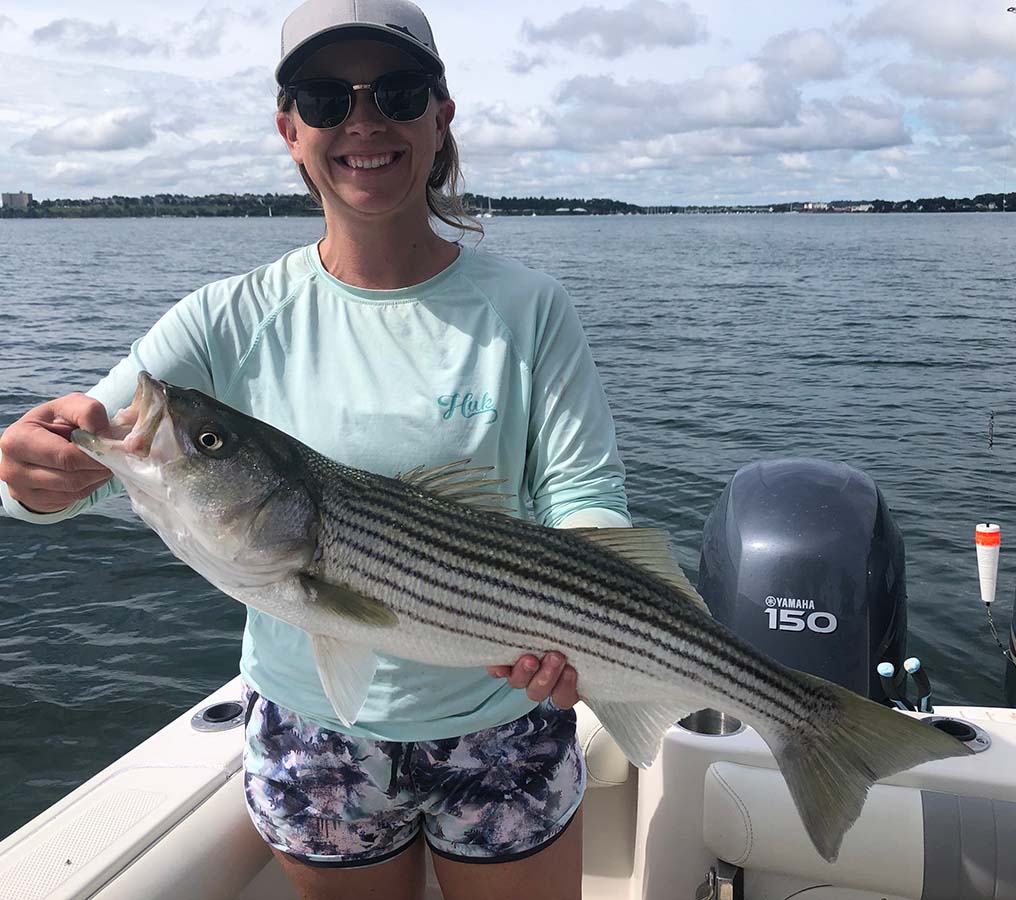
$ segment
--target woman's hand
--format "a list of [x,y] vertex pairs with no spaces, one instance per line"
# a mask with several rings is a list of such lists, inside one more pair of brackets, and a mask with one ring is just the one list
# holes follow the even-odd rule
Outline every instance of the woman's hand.
[[84,394],[72,393],[35,407],[7,428],[0,437],[0,480],[5,482],[12,497],[33,512],[46,513],[59,511],[84,498],[112,477],[112,471],[93,460],[70,441],[70,433],[78,427],[93,433],[109,428],[108,417],[102,404]]
[[532,700],[543,703],[549,696],[556,708],[563,710],[569,709],[579,701],[577,690],[577,674],[574,668],[567,664],[564,655],[552,651],[544,656],[542,662],[534,655],[525,655],[519,658],[513,666],[487,666],[488,673],[494,678],[506,678],[511,686],[518,689],[526,689],[527,696]]

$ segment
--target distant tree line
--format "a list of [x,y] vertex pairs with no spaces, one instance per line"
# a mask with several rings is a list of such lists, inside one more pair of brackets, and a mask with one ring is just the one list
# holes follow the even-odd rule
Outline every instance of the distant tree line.
[[0,208],[0,218],[69,218],[100,217],[104,218],[172,216],[181,217],[221,217],[320,216],[322,212],[320,205],[308,194],[269,194],[260,195],[250,194],[216,194],[194,197],[178,194],[161,194],[132,197],[116,195],[107,198],[34,200],[24,210]]
[[461,196],[465,207],[475,214],[490,210],[493,214],[522,215],[534,212],[539,215],[558,214],[565,210],[571,212],[580,211],[592,214],[644,213],[645,207],[605,198],[532,197],[497,197],[475,194],[467,192]]
[[[952,198],[940,197],[898,201],[875,200],[871,201],[840,200],[822,204],[822,210],[807,209],[815,205],[799,202],[756,205],[700,205],[640,206],[605,198],[527,197],[497,197],[467,193],[462,198],[465,208],[474,215],[490,212],[494,215],[519,215],[689,213],[752,213],[869,211],[878,213],[917,212],[1016,211],[1016,193],[981,194],[971,198]],[[0,218],[175,217],[229,217],[322,216],[321,206],[308,194],[211,194],[197,197],[165,193],[138,197],[114,195],[108,198],[32,200],[26,209],[0,208]]]
[[895,201],[872,200],[873,212],[960,212],[983,211],[1016,211],[1016,191],[1005,194],[981,194],[971,198],[948,198],[944,197],[922,198],[917,200]]

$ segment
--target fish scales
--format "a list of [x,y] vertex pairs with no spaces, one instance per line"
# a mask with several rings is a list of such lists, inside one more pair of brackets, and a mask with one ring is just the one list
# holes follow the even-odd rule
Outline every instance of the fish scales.
[[[541,540],[552,535],[518,520],[462,508],[459,504],[430,499],[425,507],[413,503],[413,489],[391,479],[353,479],[339,496],[331,522],[360,524],[335,525],[346,533],[322,536],[325,549],[354,545],[350,531],[365,530],[368,536],[389,541],[402,552],[388,558],[371,548],[357,568],[367,572],[371,562],[389,563],[401,578],[387,581],[377,596],[402,609],[390,595],[405,592],[408,581],[421,575],[426,562],[436,575],[428,586],[445,590],[451,597],[466,596],[479,608],[490,607],[485,624],[495,624],[498,613],[508,612],[562,628],[557,634],[507,627],[496,639],[515,646],[519,637],[564,642],[569,628],[593,640],[599,639],[636,657],[648,653],[661,667],[656,671],[641,670],[649,677],[697,678],[701,673],[677,664],[690,658],[720,678],[709,685],[720,695],[732,699],[767,682],[782,689],[773,696],[803,703],[814,703],[815,693],[792,680],[776,684],[763,666],[752,665],[759,656],[749,645],[730,647],[709,618],[676,602],[673,589],[637,569],[633,578],[624,579],[624,570],[608,588],[614,596],[584,597],[600,564],[618,565],[609,552],[570,538],[565,532],[552,533],[556,540]],[[573,579],[558,579],[552,593],[543,579],[533,578],[532,567],[524,564],[531,547],[553,572],[584,565]],[[643,637],[641,645],[624,644],[587,625],[591,622],[610,628],[612,634]],[[403,610],[413,616],[415,605],[437,610],[436,598],[417,593]],[[786,719],[793,707],[778,701],[752,708]],[[439,608],[450,615],[443,621],[426,620],[453,629],[461,608],[447,603]],[[639,627],[640,620],[656,619],[664,635]],[[576,614],[570,622],[550,613],[568,609]],[[505,541],[492,547],[486,537],[494,532]],[[620,621],[617,613],[626,606],[634,618]],[[322,458],[311,463],[319,467],[340,469]],[[661,619],[667,602],[675,611],[670,620]],[[655,602],[634,603],[632,597],[642,594]],[[600,658],[623,665],[621,658],[600,654]],[[366,523],[376,523],[380,531],[370,533]],[[488,577],[479,574],[472,566],[484,567]],[[485,541],[474,539],[480,525]],[[500,576],[514,574],[515,581]],[[328,493],[322,499],[328,509]],[[464,558],[470,567],[460,566]]]
[[[468,583],[475,580],[472,574],[452,571],[445,583],[430,581],[432,587],[443,587],[454,595],[466,596],[480,606],[492,601],[496,610],[502,609],[580,631],[585,637],[605,640],[611,645],[635,655],[646,654],[660,663],[661,669],[655,672],[643,671],[652,677],[664,677],[669,674],[690,679],[700,677],[702,673],[676,665],[690,658],[725,680],[712,682],[710,686],[724,697],[733,698],[746,689],[757,689],[760,683],[770,681],[768,669],[752,666],[751,647],[733,648],[705,629],[693,628],[689,621],[688,635],[680,636],[668,646],[655,636],[604,615],[601,611],[588,605],[569,603],[569,598],[560,595],[536,594],[529,597],[542,603],[542,607],[522,606],[504,606],[516,598],[518,591],[505,597],[493,595],[486,582],[480,585],[484,590],[470,590]],[[413,562],[397,569],[404,578],[390,589],[405,590],[406,580],[421,575],[420,562],[427,543],[421,542],[406,548]],[[645,636],[642,646],[626,645],[608,638],[595,629],[583,628],[583,623],[591,620],[604,624],[623,634]],[[791,681],[776,685],[793,695],[788,699],[808,703],[814,702],[815,692]],[[547,638],[546,632],[517,629],[500,635],[500,639],[514,647],[518,642],[511,637]],[[549,616],[550,610],[558,607],[574,609],[581,614],[569,623]],[[785,719],[788,706],[778,701],[766,706],[752,706],[759,711],[773,710],[777,718]],[[459,607],[444,607],[453,616],[441,624],[454,628],[454,614],[460,614]],[[433,599],[420,595],[415,598],[418,603],[433,605]],[[618,658],[601,655],[601,658],[620,663]],[[712,620],[701,616],[701,622],[708,626]],[[379,557],[372,551],[366,551],[374,560]],[[711,657],[710,650],[720,658],[715,662]],[[660,649],[669,651],[665,657],[659,654]],[[565,641],[565,637],[556,637],[551,640]],[[777,692],[773,696],[780,699],[784,694]],[[757,678],[755,684],[747,679]]]
[[669,556],[660,532],[632,529],[579,532],[552,529],[473,507],[484,502],[478,471],[457,463],[392,479],[330,461],[300,442],[197,391],[176,388],[140,372],[135,402],[112,419],[108,434],[73,433],[72,438],[84,451],[112,469],[126,487],[135,509],[176,554],[227,595],[306,631],[324,692],[342,723],[354,723],[374,674],[378,653],[447,665],[511,664],[525,652],[563,651],[577,671],[579,692],[633,764],[650,766],[671,723],[690,711],[710,705],[737,716],[756,728],[773,752],[810,840],[825,859],[835,860],[844,834],[858,816],[871,783],[920,763],[971,753],[954,738],[828,682],[778,664],[708,616],[703,602]]
[[[442,518],[427,517],[435,511],[431,506],[422,512],[409,505],[407,496],[397,496],[398,491],[387,491],[398,502],[357,510],[357,517],[363,520],[373,520],[396,531],[404,532],[409,508],[413,511],[414,534],[427,534],[434,539],[430,545],[420,542],[404,548],[410,553],[417,553],[426,547],[432,551],[430,559],[465,559],[496,574],[513,576],[520,583],[524,581],[570,593],[582,592],[595,598],[610,596],[612,613],[629,611],[668,631],[674,629],[674,618],[684,616],[681,608],[671,602],[669,618],[661,614],[660,605],[640,605],[632,600],[642,591],[650,599],[672,595],[672,591],[650,575],[627,567],[636,577],[596,588],[596,571],[608,572],[621,561],[602,549],[592,548],[584,541],[569,543],[564,552],[552,553],[556,548],[552,539],[568,534],[540,529],[534,533],[532,525],[499,516],[493,519],[460,507],[443,510],[446,514]],[[527,559],[539,552],[548,573],[533,579],[534,564]],[[559,601],[560,597],[545,591],[536,591],[531,595],[542,602]],[[504,532],[505,543],[492,549],[490,535]],[[570,580],[554,578],[554,572],[573,572],[577,577]],[[477,527],[483,527],[485,538],[482,543],[474,540]],[[526,542],[525,559],[519,550],[520,538]],[[492,577],[492,584],[508,583],[509,579]],[[463,513],[481,521],[463,522]]]

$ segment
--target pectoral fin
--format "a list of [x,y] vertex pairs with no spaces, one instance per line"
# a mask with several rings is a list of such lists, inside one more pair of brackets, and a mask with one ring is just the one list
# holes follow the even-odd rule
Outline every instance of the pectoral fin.
[[398,618],[395,613],[378,601],[358,593],[343,585],[325,581],[317,577],[305,573],[300,576],[301,583],[309,598],[337,615],[350,619],[360,624],[389,628],[398,625]]
[[358,645],[349,644],[338,639],[322,635],[311,635],[310,639],[316,661],[318,673],[325,694],[331,703],[338,719],[346,726],[352,725],[356,720],[362,707],[377,666],[377,658],[373,651]]

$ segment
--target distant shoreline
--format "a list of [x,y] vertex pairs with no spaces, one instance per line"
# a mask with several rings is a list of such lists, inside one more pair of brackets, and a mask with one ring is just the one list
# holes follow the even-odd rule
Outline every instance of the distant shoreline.
[[[466,193],[462,198],[466,210],[476,218],[511,216],[559,216],[689,214],[770,214],[791,213],[814,214],[1001,212],[1016,212],[1015,193],[982,194],[972,198],[952,198],[940,197],[898,201],[868,200],[820,201],[749,205],[676,205],[642,206],[601,198],[491,197]],[[0,206],[0,219],[97,218],[221,218],[322,217],[322,209],[309,194],[278,195],[220,194],[201,196],[159,194],[140,197],[119,196],[84,199],[29,200],[25,206]]]
[[[37,216],[0,213],[0,219],[33,221],[68,220],[145,220],[159,218],[217,220],[230,220],[256,218],[271,218],[288,219],[297,218],[312,219],[315,215],[303,214],[280,214],[269,217],[228,213],[224,214],[206,214],[186,213],[102,215],[90,214],[61,215],[57,214]],[[648,217],[729,215],[748,216],[820,215],[818,213],[803,213],[799,211],[737,210],[703,209],[674,212],[566,214],[535,214],[540,218],[581,218],[618,217],[639,215]],[[977,210],[945,211],[938,210],[922,211],[893,211],[897,215],[919,216],[924,215],[950,215],[956,213],[989,215],[1001,211]],[[499,213],[495,211],[491,218],[528,218],[520,213]],[[1016,210],[1007,208],[1005,212],[1010,213]],[[324,219],[320,213],[315,217]]]

